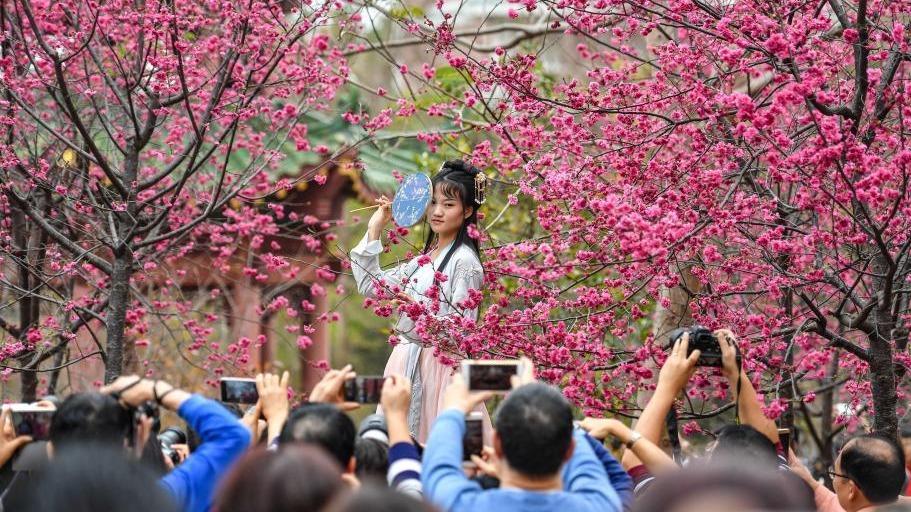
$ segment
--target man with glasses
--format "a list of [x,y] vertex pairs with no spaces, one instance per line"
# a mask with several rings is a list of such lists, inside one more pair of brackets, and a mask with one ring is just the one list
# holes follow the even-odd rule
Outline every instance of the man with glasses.
[[837,456],[834,466],[830,466],[827,471],[833,483],[834,492],[814,480],[804,466],[792,455],[791,459],[792,469],[814,489],[816,504],[819,512],[854,512],[875,510],[878,506],[897,502],[905,483],[904,454],[894,441],[875,435],[865,435],[849,440]]

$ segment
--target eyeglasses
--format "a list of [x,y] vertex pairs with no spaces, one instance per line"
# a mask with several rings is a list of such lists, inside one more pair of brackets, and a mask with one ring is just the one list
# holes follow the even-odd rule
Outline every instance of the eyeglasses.
[[828,466],[826,470],[827,474],[834,479],[834,477],[839,477],[854,481],[853,480],[853,478],[849,476],[842,474],[838,473],[835,471],[833,466]]

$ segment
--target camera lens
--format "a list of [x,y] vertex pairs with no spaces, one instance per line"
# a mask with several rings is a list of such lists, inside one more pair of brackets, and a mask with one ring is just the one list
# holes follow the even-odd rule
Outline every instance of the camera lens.
[[188,439],[186,432],[179,428],[175,427],[169,427],[158,435],[158,438],[162,452],[176,465],[180,463],[180,454],[172,448],[172,445],[177,444],[186,444]]

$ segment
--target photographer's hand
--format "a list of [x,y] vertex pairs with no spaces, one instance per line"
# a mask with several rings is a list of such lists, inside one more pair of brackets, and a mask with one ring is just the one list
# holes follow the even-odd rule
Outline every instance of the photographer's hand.
[[511,377],[511,385],[513,389],[515,389],[521,386],[535,382],[537,380],[534,375],[534,365],[529,357],[523,356],[519,358],[520,366],[520,370],[518,374]]
[[697,362],[700,355],[700,350],[693,350],[689,357],[687,354],[689,343],[689,333],[685,333],[674,342],[670,353],[659,373],[656,395],[660,389],[670,392],[672,396],[676,396],[681,390],[685,388],[690,378],[695,371]]
[[16,436],[11,416],[10,409],[4,409],[0,415],[0,466],[5,465],[13,456],[18,450],[33,440],[32,436]]
[[345,382],[356,378],[356,372],[353,371],[351,365],[347,364],[342,369],[329,371],[314,388],[310,394],[309,401],[314,402],[333,403],[343,410],[347,411],[359,408],[361,404],[354,402],[348,402],[344,401],[343,393]]
[[762,411],[762,405],[750,380],[742,369],[736,364],[737,344],[735,335],[729,329],[720,329],[714,332],[721,348],[723,365],[722,372],[729,383],[732,399],[738,401],[738,412],[741,422],[752,427],[766,435],[773,443],[778,444],[779,438],[775,422],[767,417]]
[[254,406],[246,411],[240,420],[240,422],[246,426],[251,433],[251,446],[255,446],[259,441],[262,432],[268,424],[260,418],[263,417],[262,410],[262,400],[260,399]]
[[501,460],[497,456],[495,450],[491,447],[485,445],[482,449],[482,456],[474,455],[470,456],[472,462],[474,462],[480,472],[491,477],[499,479],[499,468],[501,464]]
[[722,373],[726,379],[735,386],[737,379],[740,375],[742,370],[736,360],[737,352],[736,343],[736,339],[732,331],[725,329],[720,329],[713,332],[718,342],[720,347],[722,358]]
[[467,385],[460,373],[456,373],[452,378],[447,387],[444,399],[444,406],[443,410],[457,409],[467,414],[480,404],[495,395],[491,392],[477,392],[473,393],[469,392]]
[[393,374],[386,378],[382,389],[380,402],[386,419],[390,446],[403,442],[412,443],[408,425],[407,416],[411,401],[411,382],[403,376],[398,374]]
[[268,373],[256,375],[256,385],[262,409],[262,414],[267,423],[267,442],[272,442],[280,433],[290,413],[290,408],[288,396],[288,384],[290,376],[289,372],[285,371],[280,378],[275,374]]

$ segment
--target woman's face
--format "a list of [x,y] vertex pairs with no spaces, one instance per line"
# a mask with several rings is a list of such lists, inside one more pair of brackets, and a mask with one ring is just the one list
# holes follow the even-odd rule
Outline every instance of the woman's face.
[[449,197],[440,190],[440,187],[435,187],[433,196],[428,207],[427,213],[427,217],[433,232],[444,239],[456,235],[460,229],[465,219],[469,217],[472,213],[472,208],[463,208],[461,200],[457,197]]

